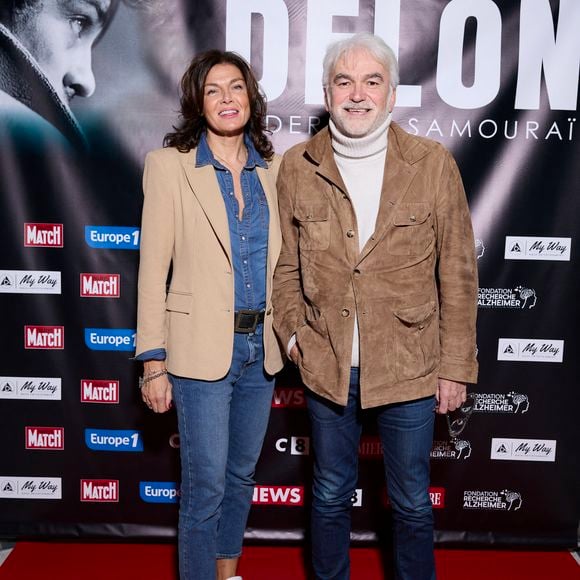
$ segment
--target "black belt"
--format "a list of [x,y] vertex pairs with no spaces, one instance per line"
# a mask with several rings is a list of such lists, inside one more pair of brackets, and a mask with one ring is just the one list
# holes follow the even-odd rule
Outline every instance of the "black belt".
[[255,331],[258,324],[263,323],[264,319],[264,311],[250,310],[241,310],[235,312],[234,319],[234,331],[241,333],[251,333]]

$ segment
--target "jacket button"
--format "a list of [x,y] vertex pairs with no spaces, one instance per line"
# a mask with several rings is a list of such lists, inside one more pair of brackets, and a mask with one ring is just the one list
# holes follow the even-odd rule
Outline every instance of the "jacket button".
[[272,310],[271,308],[267,310],[266,315],[270,315],[272,311]]
[[422,330],[426,327],[425,326],[424,324],[419,324],[418,328],[420,329],[418,330]]
[[411,215],[409,219],[412,222],[416,222],[416,217],[415,215]]
[[361,273],[360,269],[356,268],[355,270],[354,268],[354,275],[358,277],[359,275],[360,277]]
[[348,231],[347,229],[346,236],[349,238],[353,238],[355,234],[354,231],[355,230],[350,229]]
[[345,308],[341,310],[341,314],[343,317],[347,317],[351,314],[350,313],[349,309]]

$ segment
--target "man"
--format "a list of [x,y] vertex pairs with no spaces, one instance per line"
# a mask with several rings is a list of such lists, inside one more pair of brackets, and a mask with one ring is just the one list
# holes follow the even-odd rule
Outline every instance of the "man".
[[60,140],[65,139],[71,144],[84,146],[85,139],[68,103],[76,96],[88,97],[95,91],[95,81],[92,69],[92,47],[106,28],[117,5],[117,0],[6,0],[0,8],[0,110],[2,114],[2,124],[9,123],[13,130],[17,128],[38,136]]
[[438,143],[408,134],[391,120],[398,82],[398,67],[393,51],[379,38],[369,34],[358,34],[330,46],[325,57],[323,77],[326,107],[331,116],[329,125],[308,142],[293,147],[285,154],[278,180],[283,245],[274,280],[274,319],[276,331],[307,386],[315,461],[311,529],[314,571],[318,579],[344,579],[349,577],[350,512],[357,481],[357,456],[363,410],[372,408],[382,442],[388,493],[393,511],[396,578],[403,579],[434,579],[432,506],[428,495],[429,461],[436,404],[439,413],[455,410],[466,398],[466,382],[476,382],[475,334],[477,279],[472,227],[460,175],[451,155]]

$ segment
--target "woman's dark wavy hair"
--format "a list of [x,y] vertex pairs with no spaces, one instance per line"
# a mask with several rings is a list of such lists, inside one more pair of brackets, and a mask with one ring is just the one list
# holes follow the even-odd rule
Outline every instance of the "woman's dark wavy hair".
[[181,80],[181,87],[180,112],[181,122],[179,127],[172,127],[176,130],[167,134],[163,143],[165,147],[175,147],[181,152],[187,152],[197,146],[203,133],[207,127],[207,122],[203,114],[204,94],[204,87],[207,76],[212,67],[219,64],[231,64],[239,69],[246,84],[250,106],[250,117],[245,129],[258,152],[266,160],[271,159],[274,153],[272,145],[266,134],[267,130],[265,121],[267,108],[265,98],[261,93],[257,82],[247,62],[239,55],[233,52],[216,50],[210,50],[194,57],[183,76]]

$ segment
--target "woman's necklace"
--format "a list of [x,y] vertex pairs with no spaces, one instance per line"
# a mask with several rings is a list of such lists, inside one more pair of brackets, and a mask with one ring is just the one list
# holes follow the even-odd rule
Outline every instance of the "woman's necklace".
[[248,153],[247,149],[244,149],[244,157],[243,161],[235,160],[235,164],[232,162],[228,161],[216,153],[212,151],[213,155],[220,161],[228,168],[233,172],[237,173],[241,173],[241,172],[247,161],[248,157]]

